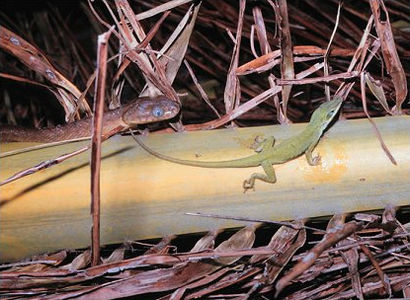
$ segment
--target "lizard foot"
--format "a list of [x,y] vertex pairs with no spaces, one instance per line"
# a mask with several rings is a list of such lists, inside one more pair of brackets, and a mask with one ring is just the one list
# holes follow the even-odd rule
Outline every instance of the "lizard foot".
[[311,163],[312,166],[316,166],[321,164],[321,157],[322,156],[318,155],[314,157],[313,156]]
[[267,139],[262,136],[256,136],[253,143],[250,147],[252,149],[256,152],[260,153],[263,149],[264,142],[267,141],[265,140]]
[[274,168],[273,170],[272,163],[268,160],[261,163],[261,165],[265,172],[265,174],[255,173],[252,174],[250,178],[245,180],[243,183],[244,193],[249,189],[253,189],[255,191],[254,185],[256,179],[266,182],[270,183],[274,183],[276,182],[276,178]]
[[309,150],[305,153],[308,164],[312,166],[316,166],[321,164],[321,158],[319,154],[313,158],[311,150]]
[[244,180],[243,184],[244,192],[242,193],[246,193],[247,190],[252,189],[254,191],[255,191],[254,182],[255,180],[253,178],[249,178],[251,179]]
[[258,153],[269,150],[274,147],[275,142],[275,138],[272,136],[266,138],[261,136],[257,136],[254,141],[254,142],[251,146],[251,147],[254,151]]

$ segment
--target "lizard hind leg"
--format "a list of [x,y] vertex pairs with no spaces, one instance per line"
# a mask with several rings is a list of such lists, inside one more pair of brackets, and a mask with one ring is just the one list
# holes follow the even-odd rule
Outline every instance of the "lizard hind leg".
[[272,183],[272,184],[276,182],[276,177],[274,169],[272,165],[269,161],[266,161],[261,163],[262,168],[263,167],[264,171],[266,174],[257,173],[253,173],[250,178],[245,180],[243,183],[244,193],[249,189],[253,189],[254,191],[255,180],[258,179],[265,182]]
[[254,142],[251,146],[251,147],[254,151],[259,153],[260,152],[264,151],[273,147],[275,143],[275,138],[272,136],[265,138],[262,136],[257,136],[254,141]]

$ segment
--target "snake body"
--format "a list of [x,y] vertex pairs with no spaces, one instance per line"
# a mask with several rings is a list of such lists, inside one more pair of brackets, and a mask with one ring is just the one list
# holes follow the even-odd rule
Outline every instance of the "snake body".
[[[114,134],[128,129],[136,125],[160,121],[172,118],[177,115],[180,109],[179,105],[175,102],[163,96],[151,98],[138,98],[123,106],[117,109],[104,113],[103,118],[103,125],[102,136],[110,136]],[[0,143],[17,141],[20,142],[54,142],[68,140],[90,136],[92,128],[92,117],[91,117],[61,126],[61,125],[52,128],[34,129],[30,129],[18,126],[9,126],[11,125],[0,126]]]

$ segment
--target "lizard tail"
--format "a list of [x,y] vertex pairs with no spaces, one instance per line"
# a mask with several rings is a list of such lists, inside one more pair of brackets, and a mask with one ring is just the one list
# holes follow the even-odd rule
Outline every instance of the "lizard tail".
[[232,160],[224,161],[196,161],[179,159],[168,156],[157,152],[151,149],[143,143],[139,136],[132,135],[135,141],[146,151],[152,155],[164,160],[175,163],[185,165],[198,167],[209,168],[232,168],[255,167],[261,165],[249,159],[249,155],[248,157]]

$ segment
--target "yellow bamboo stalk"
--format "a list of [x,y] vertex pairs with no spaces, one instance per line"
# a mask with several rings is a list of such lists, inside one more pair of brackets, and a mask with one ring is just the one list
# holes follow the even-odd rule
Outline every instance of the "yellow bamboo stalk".
[[[388,204],[397,206],[410,204],[410,116],[378,118],[376,122],[386,143],[398,162],[397,166],[392,165],[382,150],[369,122],[365,120],[340,121],[329,130],[316,149],[322,155],[322,166],[310,167],[303,156],[293,161],[276,167],[277,184],[256,182],[256,191],[242,192],[242,181],[260,168],[228,169],[206,169],[179,165],[160,160],[146,153],[129,137],[114,137],[103,144],[103,157],[101,175],[101,235],[103,243],[121,242],[130,239],[141,239],[157,237],[173,233],[183,233],[204,231],[218,227],[230,227],[244,224],[234,221],[217,220],[184,215],[185,212],[212,213],[263,219],[284,220],[382,208]],[[87,247],[90,242],[90,189],[89,152],[61,164],[1,187],[0,192],[0,261],[13,261],[28,255],[64,248]],[[185,159],[210,160],[222,160],[241,157],[253,153],[249,146],[257,135],[275,135],[277,142],[300,131],[306,124],[296,124],[288,126],[275,126],[153,135],[144,139],[146,144],[162,153]],[[0,159],[0,181],[21,170],[78,148],[88,142],[79,142]],[[28,144],[18,143],[0,145],[2,153]]]

